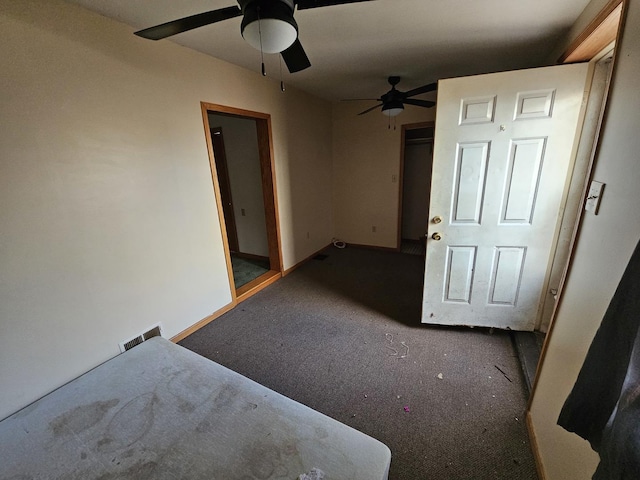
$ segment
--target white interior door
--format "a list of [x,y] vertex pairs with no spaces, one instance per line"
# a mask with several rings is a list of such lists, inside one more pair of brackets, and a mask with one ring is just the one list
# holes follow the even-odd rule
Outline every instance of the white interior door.
[[588,64],[575,64],[442,80],[438,86],[437,109],[422,318],[423,323],[496,327],[517,330],[533,330],[536,321],[568,184],[581,123],[588,68]]

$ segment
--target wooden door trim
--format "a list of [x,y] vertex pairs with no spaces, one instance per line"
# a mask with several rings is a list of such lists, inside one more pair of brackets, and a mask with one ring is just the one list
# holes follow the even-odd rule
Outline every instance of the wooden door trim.
[[230,290],[232,299],[230,308],[233,308],[237,303],[236,291],[234,281],[230,250],[228,241],[227,232],[224,216],[220,190],[217,171],[213,149],[213,144],[211,136],[211,128],[209,123],[208,114],[209,110],[206,103],[201,102],[201,109],[203,117],[203,121],[205,132],[205,137],[208,155],[212,181],[220,229],[221,233]]
[[270,270],[282,273],[282,265],[283,265],[279,224],[279,212],[277,200],[277,195],[271,121],[270,116],[266,118],[257,119],[256,122],[261,173],[265,210],[265,214],[269,252]]
[[[268,114],[205,102],[201,102],[201,107],[215,199],[219,220],[233,306],[250,296],[249,292],[242,291],[238,293],[234,283],[231,257],[224,216],[212,142],[208,114],[224,114],[256,121],[256,125],[261,175],[265,208],[265,216],[269,249],[270,274],[259,277],[266,285],[282,277],[282,255],[277,198],[277,194],[271,122],[271,116]],[[254,285],[251,294],[260,290],[261,285]]]
[[558,60],[558,63],[570,63],[590,61],[600,52],[617,39],[618,29],[621,19],[624,0],[610,0],[596,16],[571,44]]
[[406,132],[408,130],[413,130],[423,128],[433,128],[435,131],[435,121],[430,121],[426,122],[423,122],[401,125],[401,136],[400,157],[398,179],[398,204],[397,227],[396,251],[400,251],[402,240],[401,236],[402,234],[402,210],[404,178],[404,162],[405,154]]
[[226,114],[243,117],[251,119],[264,119],[266,120],[271,118],[270,114],[227,106],[219,104],[208,103],[206,102],[201,102],[202,108],[214,113]]

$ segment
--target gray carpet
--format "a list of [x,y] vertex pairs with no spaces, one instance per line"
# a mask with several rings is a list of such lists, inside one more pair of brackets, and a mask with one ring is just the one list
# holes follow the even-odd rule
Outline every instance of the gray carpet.
[[476,329],[423,326],[419,321],[424,260],[418,256],[348,247],[343,250],[331,248],[325,261],[312,260],[181,342],[183,346],[214,360],[262,384],[378,439],[388,445],[392,451],[391,480],[430,479],[537,479],[525,425],[526,394],[519,363],[508,333]]

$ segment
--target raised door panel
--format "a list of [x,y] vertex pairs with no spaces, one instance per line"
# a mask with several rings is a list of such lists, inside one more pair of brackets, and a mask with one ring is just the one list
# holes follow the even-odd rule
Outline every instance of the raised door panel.
[[477,246],[448,246],[447,251],[443,291],[443,301],[448,302],[471,304],[471,298]]
[[546,138],[536,138],[532,139],[521,139],[511,140],[505,184],[503,193],[502,208],[500,222],[504,224],[531,224],[535,209],[543,163],[545,150]]
[[480,224],[483,206],[489,148],[489,142],[459,144],[456,159],[451,212],[452,212],[451,224]]

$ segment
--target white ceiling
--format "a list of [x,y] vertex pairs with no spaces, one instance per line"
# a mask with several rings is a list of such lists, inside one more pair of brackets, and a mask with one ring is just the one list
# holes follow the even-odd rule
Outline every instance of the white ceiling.
[[[299,28],[299,37],[312,64],[309,69],[290,75],[282,63],[283,78],[286,83],[326,99],[377,98],[389,89],[386,79],[390,74],[403,77],[398,89],[404,91],[444,78],[543,65],[560,37],[566,32],[590,0],[376,0],[368,2],[318,8],[294,12]],[[73,0],[67,0],[132,26],[132,31],[190,15],[237,4],[234,0]],[[243,40],[240,33],[241,16],[181,34],[162,41],[172,41],[254,71],[260,72],[260,54]],[[279,55],[264,55],[268,76],[280,78]]]

